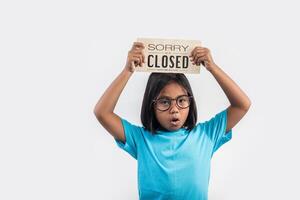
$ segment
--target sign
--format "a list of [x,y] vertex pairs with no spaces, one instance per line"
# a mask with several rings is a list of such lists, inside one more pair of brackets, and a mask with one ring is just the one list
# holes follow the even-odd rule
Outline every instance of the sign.
[[190,73],[195,74],[200,73],[200,66],[192,64],[191,59],[189,56],[192,50],[197,46],[201,46],[201,42],[196,40],[187,40],[165,39],[142,38],[138,38],[137,41],[143,43],[145,47],[144,51],[145,59],[145,63],[143,63],[141,67],[136,67],[136,71],[145,72],[151,72],[174,73]]

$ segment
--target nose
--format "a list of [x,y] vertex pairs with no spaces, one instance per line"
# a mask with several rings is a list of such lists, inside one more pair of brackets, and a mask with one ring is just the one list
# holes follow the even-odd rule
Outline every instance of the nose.
[[179,108],[177,107],[176,100],[172,100],[171,103],[169,110],[171,113],[175,113],[179,112]]

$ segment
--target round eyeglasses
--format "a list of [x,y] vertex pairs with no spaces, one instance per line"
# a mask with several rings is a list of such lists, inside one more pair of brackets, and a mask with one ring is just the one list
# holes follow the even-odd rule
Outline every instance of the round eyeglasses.
[[160,111],[164,111],[168,110],[171,106],[173,100],[177,101],[176,102],[177,107],[183,109],[189,107],[191,102],[192,96],[185,95],[181,95],[174,99],[167,97],[162,97],[155,100],[153,100],[156,109],[158,109]]

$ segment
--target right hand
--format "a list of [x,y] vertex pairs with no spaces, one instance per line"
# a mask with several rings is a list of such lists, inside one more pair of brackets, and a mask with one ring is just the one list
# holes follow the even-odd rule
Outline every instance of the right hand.
[[134,43],[131,49],[128,53],[126,64],[125,68],[131,72],[133,72],[135,71],[135,67],[140,66],[142,66],[142,63],[145,63],[145,57],[143,51],[144,47],[145,48],[143,43],[139,42],[134,42]]

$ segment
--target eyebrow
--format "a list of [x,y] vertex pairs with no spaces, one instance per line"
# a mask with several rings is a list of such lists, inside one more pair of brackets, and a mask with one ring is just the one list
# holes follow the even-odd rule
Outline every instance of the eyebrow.
[[[165,95],[160,95],[162,96],[158,96],[157,99],[164,98],[168,98],[172,99],[172,97]],[[180,96],[187,95],[189,94],[182,94],[175,97],[176,98]]]

